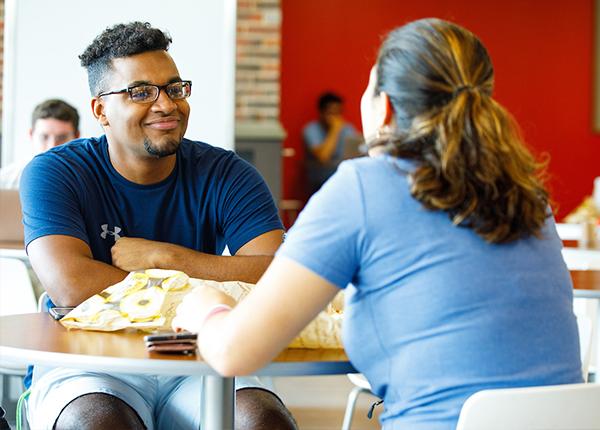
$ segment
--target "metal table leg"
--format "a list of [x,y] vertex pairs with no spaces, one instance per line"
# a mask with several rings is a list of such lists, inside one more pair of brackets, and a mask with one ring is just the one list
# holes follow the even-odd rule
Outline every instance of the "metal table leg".
[[203,378],[202,412],[201,421],[201,430],[234,430],[235,414],[235,378],[225,378],[218,376],[207,376]]

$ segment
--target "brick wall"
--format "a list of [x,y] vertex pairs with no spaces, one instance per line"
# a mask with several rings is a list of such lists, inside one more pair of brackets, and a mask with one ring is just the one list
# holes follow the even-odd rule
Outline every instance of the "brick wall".
[[280,0],[237,0],[237,52],[236,81],[236,121],[278,121],[279,117],[280,85],[279,86],[281,40],[280,36],[281,20]]

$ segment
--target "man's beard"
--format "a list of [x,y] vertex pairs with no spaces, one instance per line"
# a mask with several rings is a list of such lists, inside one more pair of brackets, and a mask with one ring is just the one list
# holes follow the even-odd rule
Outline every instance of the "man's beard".
[[176,153],[178,148],[181,142],[173,139],[168,140],[165,145],[164,149],[157,149],[149,138],[145,137],[144,140],[144,147],[147,152],[153,157],[160,158],[172,155]]

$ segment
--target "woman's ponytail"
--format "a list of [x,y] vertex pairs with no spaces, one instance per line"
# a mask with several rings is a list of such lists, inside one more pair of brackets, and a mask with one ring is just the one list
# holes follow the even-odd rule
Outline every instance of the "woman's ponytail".
[[[538,234],[547,217],[549,198],[540,176],[544,166],[538,163],[524,146],[516,123],[508,112],[491,97],[493,82],[493,69],[485,48],[473,34],[453,24],[438,20],[432,19],[418,21],[393,32],[382,46],[378,61],[378,90],[387,92],[394,108],[398,131],[383,143],[396,156],[416,159],[418,167],[411,175],[411,194],[428,209],[446,211],[455,224],[471,228],[489,243],[506,243],[525,236]],[[401,60],[403,65],[394,64]]]

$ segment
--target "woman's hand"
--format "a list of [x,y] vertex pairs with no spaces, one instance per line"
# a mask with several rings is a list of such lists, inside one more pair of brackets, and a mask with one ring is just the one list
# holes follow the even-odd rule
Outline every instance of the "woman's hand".
[[215,305],[223,304],[233,307],[236,305],[236,301],[231,297],[216,288],[209,286],[202,285],[197,287],[185,296],[176,311],[176,315],[172,322],[172,328],[176,331],[186,330],[195,333],[199,332],[208,314]]

